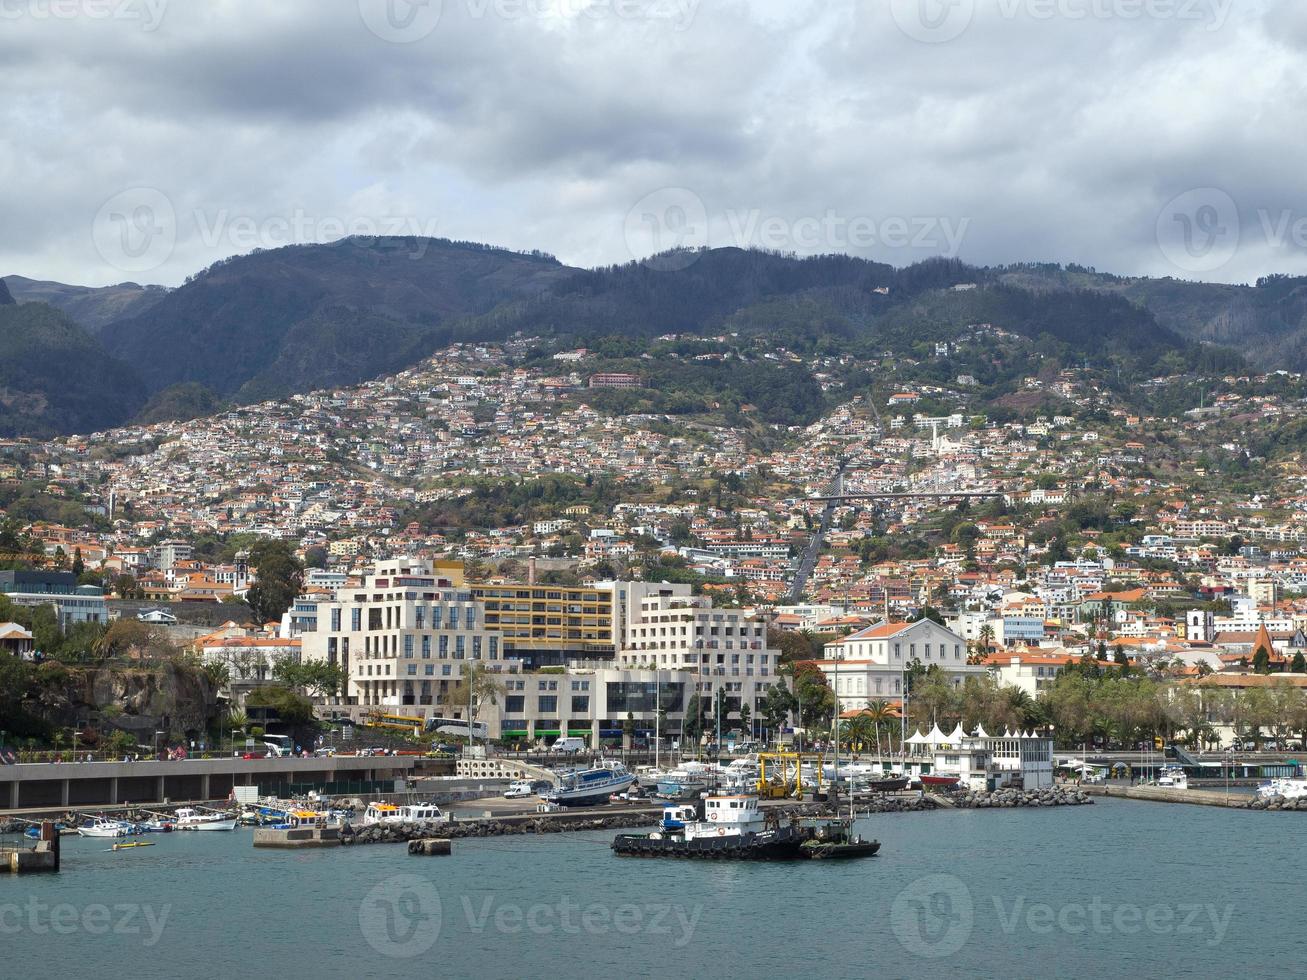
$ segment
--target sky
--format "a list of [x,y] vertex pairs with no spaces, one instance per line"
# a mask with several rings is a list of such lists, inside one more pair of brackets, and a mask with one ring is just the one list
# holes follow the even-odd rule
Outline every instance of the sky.
[[1117,273],[1248,283],[1270,273],[1307,274],[1307,98],[1307,4],[1294,0],[442,0],[0,0],[0,273],[100,286],[125,280],[174,285],[219,259],[251,250],[358,235],[421,234],[546,251],[578,267],[627,262],[674,246],[755,246],[802,254],[845,252],[903,266],[939,254],[987,265],[1026,261],[1075,263]]

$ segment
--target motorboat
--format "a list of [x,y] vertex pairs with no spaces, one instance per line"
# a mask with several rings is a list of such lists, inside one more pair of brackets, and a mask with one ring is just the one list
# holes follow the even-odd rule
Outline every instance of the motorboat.
[[955,787],[960,781],[960,775],[956,775],[939,773],[933,774],[924,774],[919,777],[919,781],[924,789],[943,789]]
[[713,859],[770,860],[798,858],[807,834],[794,824],[781,827],[775,814],[765,815],[760,811],[758,797],[743,795],[708,796],[704,801],[704,819],[684,822],[680,829],[660,830],[647,835],[619,834],[610,845],[616,854],[625,856],[676,857]]
[[165,833],[174,831],[176,826],[173,820],[162,817],[153,817],[153,818],[138,825],[138,829],[143,833]]
[[1188,789],[1188,778],[1186,772],[1179,766],[1165,766],[1159,772],[1155,784],[1158,788]]
[[425,803],[402,805],[380,802],[370,804],[363,815],[363,826],[380,825],[397,825],[414,823],[447,822],[452,819],[433,803]]
[[606,762],[589,769],[576,771],[561,777],[559,785],[543,797],[548,802],[567,807],[596,805],[607,801],[611,795],[624,791],[635,782],[635,777],[621,762]]
[[234,831],[238,825],[239,819],[236,815],[230,813],[214,812],[200,812],[190,808],[181,808],[176,811],[175,828],[180,831]]
[[111,820],[102,816],[92,817],[91,822],[80,825],[77,830],[79,836],[91,838],[120,838],[133,835],[136,831],[135,826],[128,822],[119,820]]

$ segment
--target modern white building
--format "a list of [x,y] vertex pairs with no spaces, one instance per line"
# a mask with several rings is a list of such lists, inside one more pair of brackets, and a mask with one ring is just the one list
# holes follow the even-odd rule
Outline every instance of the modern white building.
[[905,672],[916,662],[927,668],[938,667],[952,684],[960,686],[967,676],[984,676],[985,666],[967,664],[967,642],[956,633],[928,619],[912,623],[878,623],[827,644],[824,659],[815,662],[837,695],[841,712],[865,708],[870,700],[901,700],[906,687]]
[[702,699],[710,702],[719,688],[725,692],[729,715],[738,715],[739,704],[756,705],[777,678],[776,668],[779,652],[768,647],[765,618],[739,609],[715,608],[711,599],[688,595],[688,588],[669,595],[667,585],[646,588],[650,583],[620,583],[632,590],[627,600],[628,620],[618,662],[622,667],[680,671],[689,675]]
[[469,663],[482,662],[493,672],[514,672],[518,665],[501,657],[501,636],[485,628],[483,607],[466,588],[437,573],[431,561],[401,558],[378,562],[360,585],[339,589],[334,600],[318,603],[316,629],[302,634],[304,661],[323,660],[343,666],[349,675],[348,697],[357,705],[422,708],[424,716],[464,717],[465,704],[451,701],[451,694],[463,679]]

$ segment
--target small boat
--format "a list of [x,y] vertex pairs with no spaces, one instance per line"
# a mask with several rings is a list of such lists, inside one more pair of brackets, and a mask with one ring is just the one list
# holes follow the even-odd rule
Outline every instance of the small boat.
[[166,833],[174,831],[176,828],[173,821],[165,818],[157,817],[138,825],[138,828],[141,833]]
[[379,802],[368,805],[362,821],[364,826],[379,825],[397,825],[411,823],[448,822],[452,819],[436,805],[431,803],[412,804],[403,806],[387,803]]
[[79,836],[91,838],[120,838],[130,836],[136,832],[136,828],[126,821],[110,820],[104,817],[94,817],[91,821],[78,827],[77,832]]
[[922,775],[918,778],[924,789],[937,789],[950,788],[956,786],[960,781],[961,777],[958,775],[938,774],[939,773]]
[[[28,827],[24,832],[24,836],[29,839],[38,840],[41,838],[41,829],[40,825],[34,825]],[[56,834],[63,835],[68,829],[62,822],[55,825]]]
[[1165,766],[1159,772],[1155,785],[1160,788],[1188,789],[1187,775],[1183,768],[1176,766]]
[[611,795],[624,791],[635,782],[635,777],[619,761],[599,764],[593,768],[571,773],[561,777],[558,787],[543,797],[545,801],[567,807],[596,805],[608,801]]
[[180,831],[234,831],[239,823],[238,817],[229,813],[202,813],[190,808],[181,808],[176,811],[175,828]]
[[869,791],[878,793],[889,792],[899,792],[907,789],[910,783],[910,778],[906,776],[895,777],[873,778],[867,781],[866,785]]
[[850,820],[835,820],[814,828],[810,828],[810,837],[801,845],[801,855],[806,858],[820,860],[857,858],[874,856],[879,850],[881,844],[875,840],[865,840],[859,835],[854,835]]
[[146,847],[155,846],[155,842],[149,841],[129,841],[127,842],[117,842],[113,844],[109,850],[113,851],[117,851],[125,849]]
[[680,831],[658,831],[647,835],[619,834],[610,846],[615,853],[622,856],[675,857],[702,859],[771,860],[795,859],[801,856],[800,849],[807,837],[801,829],[793,824],[783,827],[770,815],[761,814],[757,796],[709,796],[704,802],[706,819],[687,822]]

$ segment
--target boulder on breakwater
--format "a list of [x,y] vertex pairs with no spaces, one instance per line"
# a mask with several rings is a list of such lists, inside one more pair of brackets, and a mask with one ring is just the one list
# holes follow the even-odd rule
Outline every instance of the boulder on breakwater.
[[650,814],[627,813],[590,818],[562,818],[554,816],[533,816],[526,819],[477,820],[448,823],[431,822],[343,827],[340,832],[341,843],[347,845],[377,843],[405,843],[422,840],[480,838],[513,835],[620,829],[649,826],[657,822],[658,817]]
[[1279,812],[1284,811],[1302,811],[1307,812],[1307,798],[1287,799],[1279,795],[1267,798],[1254,798],[1244,802],[1230,804],[1241,808]]
[[1076,806],[1093,804],[1091,796],[1072,789],[1056,787],[1039,790],[1001,789],[990,792],[965,791],[955,794],[949,798],[954,807],[961,809]]

